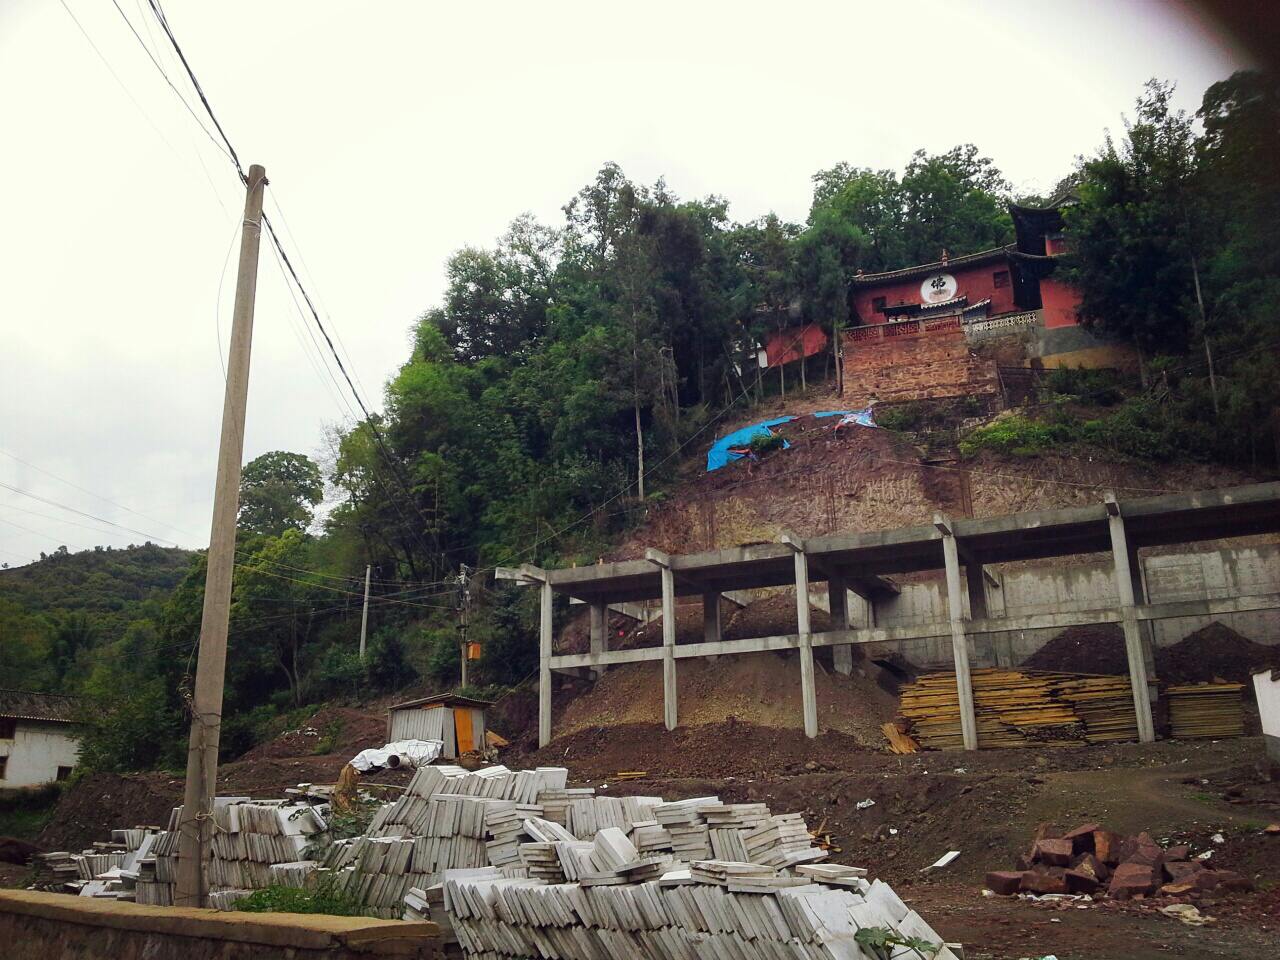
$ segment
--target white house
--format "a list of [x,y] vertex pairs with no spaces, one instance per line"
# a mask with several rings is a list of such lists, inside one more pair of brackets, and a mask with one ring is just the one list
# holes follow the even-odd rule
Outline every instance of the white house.
[[76,721],[76,703],[74,698],[58,695],[0,689],[0,789],[32,786],[63,780],[69,777],[77,762],[79,753],[79,727]]

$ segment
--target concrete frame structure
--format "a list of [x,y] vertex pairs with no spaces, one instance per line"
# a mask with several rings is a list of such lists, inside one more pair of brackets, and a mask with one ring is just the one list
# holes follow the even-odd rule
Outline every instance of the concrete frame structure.
[[[680,556],[649,550],[644,559],[557,570],[499,568],[497,577],[541,586],[539,741],[543,746],[551,740],[551,672],[601,671],[610,665],[659,660],[663,663],[665,726],[677,726],[677,663],[678,659],[786,650],[799,650],[805,733],[813,738],[818,732],[813,673],[813,647],[832,646],[837,670],[849,671],[852,645],[950,636],[952,643],[965,749],[979,748],[968,667],[974,635],[1108,623],[1122,626],[1140,740],[1154,740],[1149,683],[1151,654],[1147,625],[1158,620],[1280,609],[1280,593],[1152,604],[1146,601],[1138,559],[1138,549],[1280,531],[1280,483],[1268,483],[1120,502],[1110,495],[1098,506],[1021,513],[992,518],[952,520],[937,514],[933,524],[804,540],[785,534],[780,542]],[[1011,617],[990,617],[985,592],[991,564],[1096,553],[1110,553],[1119,602],[1101,608]],[[701,595],[705,606],[713,594],[794,585],[797,599],[797,630],[794,634],[727,641],[720,638],[719,617],[704,613],[704,642],[675,644],[675,597]],[[597,606],[662,599],[663,645],[610,652],[603,617],[592,617],[591,649],[587,654],[553,655],[552,604],[556,593]],[[895,588],[882,576],[940,570],[946,573],[948,620],[901,627],[851,626],[846,589],[867,597]],[[809,581],[827,581],[834,629],[814,634],[809,621]]]

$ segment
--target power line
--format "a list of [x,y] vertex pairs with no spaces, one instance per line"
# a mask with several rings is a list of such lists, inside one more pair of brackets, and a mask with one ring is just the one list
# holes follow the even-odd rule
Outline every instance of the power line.
[[71,481],[57,475],[48,470],[0,448],[0,454],[42,474],[89,495],[103,502],[134,515],[191,536],[189,532],[119,503]]
[[[355,385],[316,309],[312,298],[300,278],[280,240],[269,217],[264,213],[262,219],[272,244],[306,303],[314,323],[324,339],[358,406],[381,454],[387,463],[393,478],[410,504],[428,529],[434,529],[435,524],[425,516],[402,477],[399,466],[388,450],[383,436]],[[170,26],[158,0],[148,0],[151,9],[177,55],[206,112],[226,147],[228,154],[242,182],[248,182],[238,155],[216,115],[211,104]],[[389,498],[413,535],[426,550],[428,557],[440,552],[422,540],[421,536],[400,510],[399,505],[393,498]]]
[[196,123],[218,150],[229,157],[226,149],[203,124],[198,115],[172,81],[135,28],[132,21],[120,6],[117,0],[111,0],[114,6],[152,63]]

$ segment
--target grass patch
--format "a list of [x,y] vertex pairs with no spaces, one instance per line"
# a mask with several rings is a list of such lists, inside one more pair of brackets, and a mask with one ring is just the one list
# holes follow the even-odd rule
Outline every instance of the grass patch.
[[315,755],[326,755],[334,752],[345,725],[344,721],[340,719],[335,719],[326,725],[312,752]]
[[9,836],[23,840],[32,841],[50,820],[61,794],[61,787],[55,783],[36,788],[30,788],[0,793],[0,835]]
[[[346,916],[363,916],[369,914],[369,909],[358,896],[347,889],[342,882],[330,876],[318,880],[305,889],[278,885],[273,885],[255,891],[247,897],[235,903],[235,909],[242,912],[261,913],[273,912]],[[354,882],[357,878],[357,874],[346,874]]]

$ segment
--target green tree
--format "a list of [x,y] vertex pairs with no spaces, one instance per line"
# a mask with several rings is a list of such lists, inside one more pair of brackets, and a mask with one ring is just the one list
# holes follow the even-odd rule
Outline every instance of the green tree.
[[1195,195],[1195,146],[1191,117],[1172,106],[1173,85],[1151,80],[1137,102],[1134,120],[1126,122],[1126,135],[1119,143],[1108,137],[1099,154],[1083,164],[1078,201],[1063,212],[1073,248],[1064,274],[1081,292],[1080,318],[1097,330],[1133,341],[1146,352],[1184,351],[1196,323],[1195,234],[1199,217]]
[[246,533],[278,537],[287,530],[304,530],[312,523],[314,507],[322,501],[323,483],[319,467],[305,455],[281,451],[274,451],[258,456],[243,468],[239,496],[238,527]]

